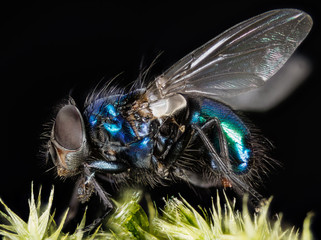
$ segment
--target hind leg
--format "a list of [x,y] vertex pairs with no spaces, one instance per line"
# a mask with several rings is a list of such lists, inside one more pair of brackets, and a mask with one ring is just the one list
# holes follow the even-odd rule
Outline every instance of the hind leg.
[[[210,161],[211,167],[225,174],[229,174],[232,170],[231,169],[231,164],[229,158],[228,147],[225,135],[224,135],[220,122],[217,118],[212,118],[202,126],[200,127],[197,125],[191,125],[194,130],[194,134],[192,137],[192,141],[195,141],[197,137],[201,137],[200,138],[204,144],[204,145],[208,151],[209,149],[209,155],[211,156]],[[214,128],[217,131],[218,135],[219,146],[220,152],[218,153],[210,139],[207,137],[205,133]]]
[[[186,169],[177,169],[176,175],[188,182],[192,183],[193,185],[206,188],[210,187],[223,185],[225,187],[231,187],[230,181],[225,177],[231,175],[232,170],[231,165],[229,158],[228,147],[226,139],[220,124],[220,121],[216,118],[212,118],[203,125],[201,126],[196,125],[192,125],[191,136],[188,143],[197,143],[200,139],[202,142],[201,147],[206,150],[207,168],[211,169],[216,177],[209,180],[207,174],[202,173],[202,170],[192,171],[199,166],[195,166],[195,168],[190,170]],[[215,149],[211,141],[205,133],[213,132],[214,130],[217,135],[219,149]]]
[[[250,186],[245,182],[240,179],[239,176],[234,173],[231,164],[229,157],[228,150],[228,145],[219,120],[214,118],[205,123],[201,128],[197,125],[191,125],[195,131],[195,133],[192,138],[195,140],[197,136],[201,139],[205,147],[208,151],[210,156],[210,166],[214,173],[220,175],[217,177],[221,180],[221,184],[226,187],[233,187],[237,190],[241,192],[251,192]],[[206,133],[210,127],[215,127],[218,134],[218,138],[220,149],[219,154],[213,145],[213,144],[206,134]],[[207,179],[202,176],[202,178],[206,181]],[[214,181],[213,185],[218,185]]]

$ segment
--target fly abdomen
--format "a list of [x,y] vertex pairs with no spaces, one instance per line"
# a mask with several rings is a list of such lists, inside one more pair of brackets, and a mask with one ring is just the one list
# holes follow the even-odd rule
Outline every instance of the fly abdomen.
[[[250,131],[243,122],[228,106],[213,100],[205,98],[200,99],[191,99],[191,105],[190,124],[196,124],[204,133],[210,141],[212,146],[222,160],[222,161],[227,160],[231,166],[233,172],[240,174],[247,172],[251,163],[252,153],[253,153],[250,141],[251,137]],[[212,168],[219,168],[214,160],[212,163]],[[207,124],[211,121],[214,124]]]

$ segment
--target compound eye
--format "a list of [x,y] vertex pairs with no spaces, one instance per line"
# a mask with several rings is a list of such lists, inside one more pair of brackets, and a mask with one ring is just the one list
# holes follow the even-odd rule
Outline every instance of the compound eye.
[[82,146],[83,142],[83,130],[82,117],[79,111],[75,106],[71,105],[66,105],[60,109],[56,117],[54,128],[54,137],[57,143],[64,148],[70,150],[74,150],[78,149]]

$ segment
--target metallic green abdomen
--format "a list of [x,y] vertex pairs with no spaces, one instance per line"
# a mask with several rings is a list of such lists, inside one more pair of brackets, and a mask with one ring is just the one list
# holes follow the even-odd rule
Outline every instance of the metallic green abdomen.
[[[229,158],[234,171],[237,173],[243,173],[248,170],[249,164],[252,154],[252,152],[249,141],[250,141],[250,131],[239,117],[227,106],[221,103],[217,102],[213,100],[204,98],[198,102],[198,108],[192,108],[197,110],[192,111],[190,119],[190,123],[199,125],[200,127],[202,126],[211,119],[215,118],[218,119],[223,133],[227,141]],[[219,139],[218,134],[214,131],[218,131],[218,129],[214,128],[205,131],[217,152],[220,153],[219,144]]]

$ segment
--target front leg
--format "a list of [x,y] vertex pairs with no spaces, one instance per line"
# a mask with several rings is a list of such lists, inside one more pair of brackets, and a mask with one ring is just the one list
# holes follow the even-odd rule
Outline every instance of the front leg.
[[84,166],[84,174],[82,178],[80,179],[77,190],[78,198],[82,203],[88,201],[93,192],[96,191],[103,203],[105,208],[105,213],[100,217],[96,219],[89,225],[84,228],[83,231],[87,232],[92,230],[98,226],[106,217],[112,210],[114,207],[110,200],[108,195],[106,191],[104,191],[100,184],[96,181],[95,176],[95,170],[92,171],[89,166],[91,166],[86,164]]
[[113,208],[113,206],[107,194],[96,180],[95,177],[96,170],[95,168],[91,169],[89,164],[85,164],[84,167],[84,173],[81,179],[80,179],[77,192],[78,192],[78,199],[83,203],[89,200],[90,197],[95,190],[103,202],[105,208]]

